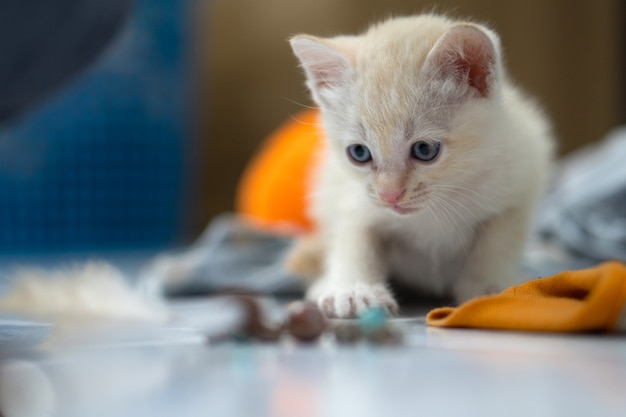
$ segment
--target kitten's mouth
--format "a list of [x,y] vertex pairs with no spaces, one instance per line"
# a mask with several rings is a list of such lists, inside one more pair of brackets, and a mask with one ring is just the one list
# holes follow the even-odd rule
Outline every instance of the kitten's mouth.
[[402,215],[408,214],[417,211],[417,208],[398,206],[400,205],[393,204],[395,205],[387,206],[395,212]]
[[376,202],[377,206],[383,209],[388,209],[400,215],[405,215],[416,212],[421,208],[419,207],[414,207],[404,206],[397,204],[381,204],[380,202]]

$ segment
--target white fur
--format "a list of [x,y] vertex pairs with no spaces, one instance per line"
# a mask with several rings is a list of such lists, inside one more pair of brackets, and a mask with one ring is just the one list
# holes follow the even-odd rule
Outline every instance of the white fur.
[[121,272],[110,264],[102,262],[90,262],[78,267],[49,271],[41,269],[26,268],[15,271],[11,289],[0,297],[0,311],[53,320],[65,319],[76,320],[113,319],[136,321],[163,322],[169,317],[163,306],[146,300],[130,286]]
[[[460,302],[479,295],[496,292],[521,281],[516,269],[528,232],[531,214],[544,187],[553,147],[549,125],[541,111],[509,82],[503,68],[498,35],[483,26],[430,15],[391,19],[375,26],[361,36],[324,39],[298,35],[290,41],[302,64],[314,99],[319,104],[328,141],[311,197],[311,212],[325,246],[323,272],[307,293],[331,317],[353,317],[372,305],[381,305],[393,312],[398,308],[385,283],[390,274],[416,289],[436,294],[451,294]],[[471,86],[470,77],[449,63],[466,54],[480,56],[486,70],[487,93]],[[411,146],[418,140],[441,142],[441,149],[436,160],[427,163],[410,158]],[[374,161],[361,165],[353,164],[346,155],[347,146],[358,143],[371,149]],[[400,215],[382,201],[378,193],[397,190],[406,192],[398,204],[416,211]]]

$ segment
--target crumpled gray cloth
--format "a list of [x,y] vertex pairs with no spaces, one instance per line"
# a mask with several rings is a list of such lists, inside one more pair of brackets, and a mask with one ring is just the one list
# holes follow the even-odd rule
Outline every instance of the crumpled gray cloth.
[[542,236],[554,239],[561,245],[574,253],[576,257],[589,259],[594,262],[610,259],[626,260],[626,127],[622,127],[610,133],[603,141],[589,145],[563,159],[560,163],[554,187],[541,205],[537,219],[537,229]]
[[154,295],[178,296],[197,295],[236,289],[243,289],[264,294],[285,295],[302,295],[305,286],[302,280],[290,274],[283,266],[283,259],[292,242],[290,238],[269,233],[256,229],[232,214],[224,214],[214,219],[200,237],[190,246],[179,251],[158,256],[139,272],[139,281],[142,289]]

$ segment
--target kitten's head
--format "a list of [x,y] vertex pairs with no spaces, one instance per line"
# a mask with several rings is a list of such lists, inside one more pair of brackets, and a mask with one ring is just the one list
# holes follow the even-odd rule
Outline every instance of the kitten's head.
[[320,107],[330,144],[331,157],[340,158],[347,171],[362,179],[365,187],[374,204],[405,214],[419,210],[429,201],[450,193],[453,187],[466,187],[486,169],[485,160],[491,151],[488,130],[500,100],[501,69],[498,37],[486,28],[473,24],[452,22],[439,16],[423,15],[415,17],[392,19],[374,27],[361,36],[346,36],[324,39],[303,35],[296,36],[289,41],[304,70],[313,98]]

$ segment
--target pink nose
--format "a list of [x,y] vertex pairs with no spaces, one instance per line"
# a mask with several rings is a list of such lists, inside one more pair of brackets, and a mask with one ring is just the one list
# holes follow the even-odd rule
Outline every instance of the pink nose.
[[382,199],[381,200],[388,204],[394,204],[398,203],[403,196],[405,192],[405,190],[387,190],[385,191],[380,191],[378,196]]

